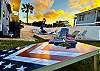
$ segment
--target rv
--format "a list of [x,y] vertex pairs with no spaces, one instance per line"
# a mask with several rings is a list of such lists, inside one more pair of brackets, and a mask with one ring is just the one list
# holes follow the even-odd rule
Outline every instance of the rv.
[[81,33],[85,31],[88,31],[85,33],[85,37],[87,37],[82,39],[83,40],[100,40],[100,7],[99,7],[86,11],[76,14],[75,13],[76,16],[74,20],[74,23],[77,25],[72,29],[81,31]]
[[100,26],[100,7],[99,7],[92,9],[81,13],[75,14],[76,16],[75,21],[76,25],[85,25],[83,26],[87,25],[86,26],[90,25],[91,27],[91,25],[96,26]]

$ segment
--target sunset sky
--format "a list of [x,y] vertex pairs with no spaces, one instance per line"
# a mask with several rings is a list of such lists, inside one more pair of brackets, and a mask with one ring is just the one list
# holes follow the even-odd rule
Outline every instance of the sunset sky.
[[[68,23],[72,25],[73,23],[74,14],[88,10],[93,8],[100,7],[100,1],[98,0],[22,0],[21,3],[21,4],[24,3],[31,3],[33,6],[34,7],[33,14],[29,14],[29,22],[39,21],[43,19],[44,18],[46,18],[46,23],[48,24],[52,24],[54,22],[61,20],[67,20],[71,23]],[[26,14],[21,12],[21,9],[20,11],[20,15],[19,15],[21,20],[25,22],[26,22]]]

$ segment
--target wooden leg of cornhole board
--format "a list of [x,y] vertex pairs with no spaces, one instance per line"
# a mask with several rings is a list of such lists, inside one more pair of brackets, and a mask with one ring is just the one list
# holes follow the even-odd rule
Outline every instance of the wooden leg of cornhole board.
[[99,57],[98,55],[97,55],[95,56],[94,57],[94,71],[99,71],[98,67],[99,68],[98,62],[100,61],[98,61]]

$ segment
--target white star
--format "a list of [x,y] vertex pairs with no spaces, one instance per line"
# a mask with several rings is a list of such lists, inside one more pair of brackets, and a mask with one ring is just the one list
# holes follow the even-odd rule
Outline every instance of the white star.
[[2,51],[6,51],[8,50],[4,50]]
[[20,47],[15,48],[18,50],[22,48]]
[[10,68],[16,64],[12,64],[10,63],[9,65],[5,65],[5,68],[3,69]]
[[0,55],[0,57],[3,57],[7,54],[2,54],[4,55]]
[[10,53],[14,51],[12,50],[11,50],[7,52],[9,52]]
[[23,67],[23,64],[20,68],[16,68],[17,70],[18,71],[24,71],[25,68],[27,68],[27,67]]
[[0,64],[1,65],[5,62],[1,61]]

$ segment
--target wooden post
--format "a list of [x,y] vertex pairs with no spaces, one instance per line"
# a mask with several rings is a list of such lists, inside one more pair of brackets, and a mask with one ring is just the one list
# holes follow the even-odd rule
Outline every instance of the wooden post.
[[99,60],[99,56],[97,55],[95,56],[94,57],[94,71],[99,71],[98,67],[99,68],[98,62],[99,62],[98,58]]

